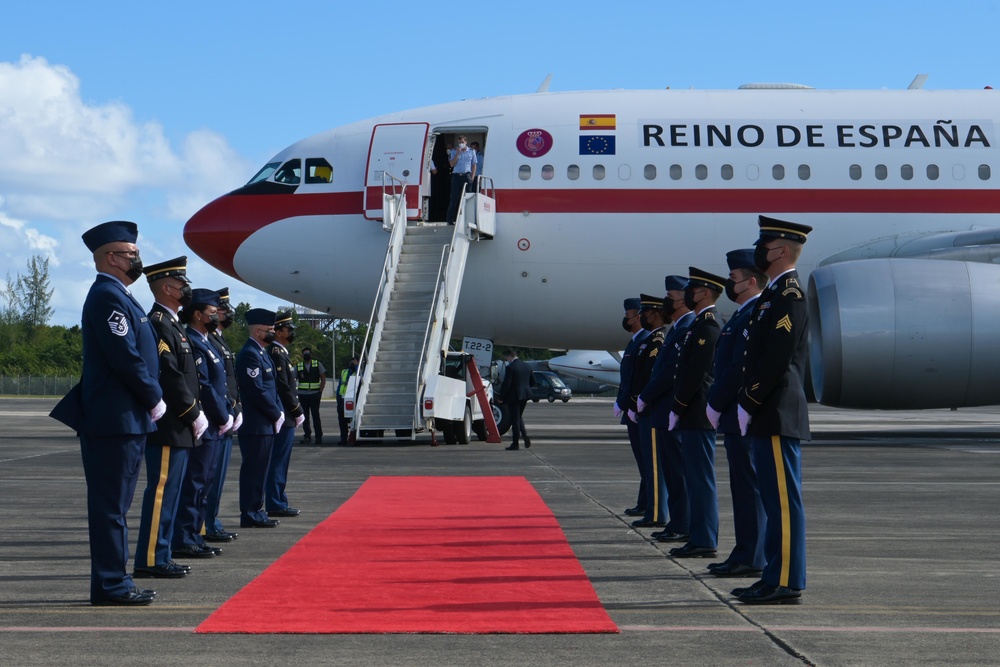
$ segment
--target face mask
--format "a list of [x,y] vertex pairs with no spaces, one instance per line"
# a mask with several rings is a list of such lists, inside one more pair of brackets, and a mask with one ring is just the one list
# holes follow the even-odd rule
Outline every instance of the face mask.
[[274,342],[275,338],[275,333],[272,329],[265,332],[264,338],[264,342],[267,344]]
[[204,323],[205,328],[209,331],[215,331],[219,327],[220,323],[218,314],[214,314],[208,317],[210,318]]
[[695,310],[697,305],[694,296],[694,291],[690,289],[684,289],[684,303],[686,307],[690,310]]
[[622,318],[622,324],[623,328],[626,332],[630,332],[631,330],[631,326],[629,322],[630,318],[629,319],[627,316]]
[[737,302],[738,295],[735,291],[735,281],[732,279],[727,279],[725,285],[725,293],[727,298],[734,302]]
[[676,307],[673,300],[668,296],[664,300],[664,304],[665,316],[667,320],[670,320],[676,310]]
[[228,328],[232,325],[233,321],[231,317],[231,311],[226,311],[226,315],[225,319],[220,321],[221,328],[224,330]]
[[180,293],[179,302],[182,307],[188,306],[191,302],[192,296],[192,289],[188,283],[179,288]]
[[303,353],[302,356],[303,360],[306,361],[310,361],[311,359],[311,354],[309,353]]
[[463,142],[462,142],[459,144],[459,148],[464,150],[467,146],[467,144]]
[[290,331],[287,337],[288,342],[290,343],[294,342],[295,338],[295,331]]
[[771,249],[770,249],[763,245],[757,245],[754,249],[754,262],[756,267],[762,272],[766,272],[772,263],[767,257]]
[[137,280],[142,276],[143,270],[143,265],[142,260],[138,257],[130,258],[130,267],[126,272],[126,274],[133,282]]

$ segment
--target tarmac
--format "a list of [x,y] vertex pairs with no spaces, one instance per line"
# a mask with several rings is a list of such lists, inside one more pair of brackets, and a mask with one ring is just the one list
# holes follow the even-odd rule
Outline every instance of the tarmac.
[[[0,664],[24,666],[45,665],[572,665],[984,665],[1000,663],[1000,529],[1000,407],[948,411],[878,412],[840,411],[812,405],[813,442],[803,445],[804,496],[807,516],[808,585],[800,605],[750,607],[737,602],[728,591],[753,579],[721,579],[706,574],[704,560],[675,560],[666,555],[670,545],[649,541],[648,530],[633,530],[621,511],[634,503],[638,476],[623,428],[612,419],[610,399],[575,398],[569,402],[529,404],[524,417],[534,446],[516,452],[483,443],[429,447],[429,440],[354,447],[295,446],[289,477],[289,499],[303,513],[270,530],[239,530],[237,500],[239,457],[236,446],[223,504],[224,522],[241,535],[217,559],[189,561],[195,572],[182,580],[139,580],[160,593],[153,605],[139,609],[89,606],[89,563],[84,480],[77,438],[47,415],[56,399],[0,398]],[[372,475],[510,475],[527,477],[552,510],[620,634],[562,635],[196,635],[192,629],[346,501]],[[720,505],[720,561],[732,547],[732,515],[724,453],[720,443],[717,470]],[[334,402],[323,402],[326,441],[338,440]],[[133,547],[145,478],[142,474],[129,518]],[[455,514],[475,516],[476,497],[455,497]],[[398,537],[407,540],[404,507]]]

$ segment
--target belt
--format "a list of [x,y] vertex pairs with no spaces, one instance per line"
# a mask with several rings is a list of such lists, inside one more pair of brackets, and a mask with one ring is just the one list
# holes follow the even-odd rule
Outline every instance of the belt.
[[453,175],[467,175],[471,173],[472,172],[453,172]]

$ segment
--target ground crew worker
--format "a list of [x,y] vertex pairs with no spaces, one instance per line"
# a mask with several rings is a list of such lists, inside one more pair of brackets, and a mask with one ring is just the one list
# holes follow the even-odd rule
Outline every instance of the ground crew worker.
[[317,360],[313,360],[311,348],[305,346],[301,352],[302,360],[296,365],[296,373],[298,393],[304,416],[302,444],[310,444],[312,428],[314,424],[316,436],[315,444],[321,445],[323,432],[320,414],[320,406],[322,394],[326,384],[326,370],[322,363]]
[[342,369],[338,383],[337,390],[337,403],[338,419],[340,431],[340,445],[348,445],[350,422],[345,415],[345,398],[350,377],[357,372],[359,361],[359,357],[356,355],[351,358],[348,368]]
[[795,267],[811,226],[759,216],[759,237],[755,244],[755,264],[769,279],[769,285],[759,298],[749,324],[742,389],[739,396],[738,419],[742,433],[748,437],[766,517],[764,552],[766,563],[760,581],[745,589],[736,589],[733,593],[742,602],[752,604],[798,603],[806,583],[805,517],[801,491],[801,465],[800,440],[810,438],[807,401],[804,389],[807,347],[808,308],[804,289]]
[[294,327],[291,311],[276,314],[275,325],[275,339],[268,345],[267,352],[271,357],[275,370],[276,389],[286,418],[282,428],[276,433],[265,485],[265,504],[268,516],[291,517],[299,515],[301,510],[289,506],[285,489],[289,464],[293,446],[295,428],[303,424],[304,416],[297,394],[295,375],[287,348],[294,340]]

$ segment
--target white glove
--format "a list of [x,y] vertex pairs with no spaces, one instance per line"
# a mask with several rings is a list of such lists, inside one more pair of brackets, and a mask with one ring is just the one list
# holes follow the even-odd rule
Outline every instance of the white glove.
[[162,418],[166,411],[166,406],[165,402],[161,399],[154,407],[154,408],[149,411],[152,421],[155,422]]
[[669,415],[668,427],[668,431],[673,431],[676,427],[679,421],[679,415],[672,411]]
[[224,425],[219,428],[219,434],[220,436],[224,434],[232,428],[234,424],[234,419],[232,415],[230,415],[227,421]]
[[193,425],[194,433],[196,439],[200,438],[207,429],[209,424],[208,421],[203,412],[200,412]]
[[706,415],[708,419],[712,425],[714,429],[718,430],[721,413],[714,409],[711,405],[707,405],[706,410]]
[[738,418],[741,435],[745,436],[747,435],[748,427],[752,419],[751,415],[745,411],[743,407],[739,405],[738,410]]
[[285,421],[285,416],[283,412],[279,416],[278,420],[274,423],[275,433],[279,433]]
[[304,415],[299,415],[295,420],[295,426],[296,428],[301,426],[304,421]]
[[628,410],[627,415],[629,420],[633,422],[633,423],[637,423],[637,415],[634,411],[630,410]]
[[236,416],[232,427],[232,431],[237,431],[243,423],[243,417],[242,412]]
[[646,409],[647,405],[640,396],[637,400],[637,412],[641,413]]
[[622,411],[620,407],[618,405],[616,401],[613,406],[613,411],[615,419],[616,418],[620,418],[621,414],[622,416]]

